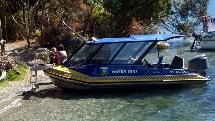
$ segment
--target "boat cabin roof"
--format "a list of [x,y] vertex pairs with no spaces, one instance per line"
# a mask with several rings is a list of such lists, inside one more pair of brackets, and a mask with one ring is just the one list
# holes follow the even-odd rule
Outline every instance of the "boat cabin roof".
[[143,35],[130,35],[127,39],[126,37],[118,38],[104,38],[98,39],[95,41],[88,41],[87,44],[98,44],[113,43],[124,43],[139,42],[149,42],[162,41],[166,41],[170,39],[182,37],[185,35],[175,34],[145,34]]
[[85,44],[68,59],[69,61],[73,63],[92,64],[109,64],[107,65],[114,64],[141,64],[142,61],[148,54],[156,45],[158,41],[166,41],[169,39],[177,38],[179,37],[183,37],[183,35],[175,34],[149,34],[147,35],[132,35],[126,38],[107,38],[99,39],[95,41],[89,41]]

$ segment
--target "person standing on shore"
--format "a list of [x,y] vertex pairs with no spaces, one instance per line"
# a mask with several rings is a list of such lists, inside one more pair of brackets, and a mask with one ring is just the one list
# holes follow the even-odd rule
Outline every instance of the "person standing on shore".
[[63,44],[60,44],[57,48],[57,52],[58,52],[62,60],[62,64],[63,63],[67,60],[67,54],[64,48]]

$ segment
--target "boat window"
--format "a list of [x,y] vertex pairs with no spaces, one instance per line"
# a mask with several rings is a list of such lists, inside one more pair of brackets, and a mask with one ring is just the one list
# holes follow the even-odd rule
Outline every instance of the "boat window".
[[73,61],[78,62],[76,61],[80,62],[83,62],[93,53],[98,49],[100,45],[88,45],[86,44],[75,54],[74,55],[70,60],[71,61]]
[[150,63],[158,63],[158,58],[161,56],[163,56],[163,54],[158,52],[156,45],[154,48],[153,47],[149,53],[147,53],[147,55],[143,58]]
[[122,45],[122,43],[114,43],[110,44],[103,44],[103,46],[99,49],[97,53],[95,53],[95,54],[91,59],[89,62],[89,63],[94,64],[107,64],[110,60],[117,52]]
[[121,47],[122,47],[123,43],[113,43],[115,44],[110,44],[111,48],[111,50],[112,50],[108,59],[108,62],[115,56]]
[[114,59],[111,64],[134,64],[134,63],[143,53],[151,44],[151,42],[137,42],[133,43],[127,43],[126,45]]
[[135,42],[131,43],[118,43],[100,44],[85,44],[75,55],[74,53],[73,57],[69,60],[73,62],[78,62],[83,63],[83,62],[91,64],[134,64],[137,59],[142,55],[151,44],[153,42]]

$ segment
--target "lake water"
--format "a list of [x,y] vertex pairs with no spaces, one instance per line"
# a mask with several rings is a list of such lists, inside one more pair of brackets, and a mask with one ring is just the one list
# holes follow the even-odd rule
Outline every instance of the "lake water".
[[[9,120],[23,120],[42,121],[49,120],[56,121],[60,120],[77,121],[215,121],[215,54],[215,50],[205,51],[191,51],[189,48],[193,40],[189,38],[187,41],[181,40],[177,40],[169,41],[170,48],[160,52],[165,58],[164,62],[171,60],[174,55],[178,55],[185,58],[185,64],[190,59],[199,54],[206,54],[209,60],[210,67],[207,72],[211,79],[211,81],[206,84],[193,85],[188,87],[184,87],[180,88],[176,87],[150,87],[143,89],[117,90],[107,90],[92,92],[91,91],[82,93],[76,92],[72,92],[68,94],[62,94],[61,98],[48,96],[44,97],[38,94],[33,95],[41,98],[34,98],[25,103],[14,112],[11,112],[9,116],[2,119]],[[215,1],[211,0],[209,6],[209,15],[214,16],[215,6]]]
[[[199,54],[205,54],[208,56],[210,67],[208,70],[208,74],[212,80],[206,84],[198,85],[194,85],[190,87],[180,88],[159,88],[153,87],[150,89],[137,90],[133,90],[114,91],[110,91],[111,94],[102,92],[92,93],[88,95],[83,95],[78,98],[78,100],[74,101],[69,108],[69,111],[63,112],[69,115],[66,116],[72,117],[76,117],[73,119],[80,120],[119,121],[184,121],[215,121],[215,61],[215,51],[198,51],[196,52],[190,51],[190,42],[193,40],[185,41],[175,41],[169,41],[170,48],[161,52],[160,53],[166,56],[166,61],[171,60],[174,55],[178,55],[185,58],[185,64],[190,59]],[[208,14],[213,17],[215,17],[215,1],[211,0],[209,4],[209,9]],[[67,113],[70,112],[70,114]]]

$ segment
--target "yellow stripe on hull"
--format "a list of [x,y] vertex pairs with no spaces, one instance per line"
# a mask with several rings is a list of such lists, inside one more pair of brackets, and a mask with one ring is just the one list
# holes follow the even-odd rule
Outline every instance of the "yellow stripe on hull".
[[163,81],[188,81],[186,80],[193,81],[201,81],[199,80],[205,81],[209,79],[202,76],[196,74],[188,75],[158,75],[140,76],[111,76],[95,77],[91,77],[82,73],[67,68],[62,66],[57,66],[52,69],[50,68],[44,71],[47,73],[58,76],[62,78],[68,79],[75,80],[86,83],[121,83],[126,82],[124,83],[131,82],[147,82],[158,81],[156,82]]

